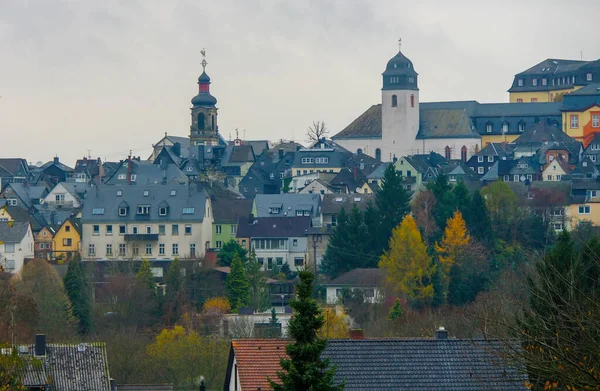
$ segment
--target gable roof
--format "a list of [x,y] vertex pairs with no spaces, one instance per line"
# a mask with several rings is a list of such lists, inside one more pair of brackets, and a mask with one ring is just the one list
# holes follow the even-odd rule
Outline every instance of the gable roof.
[[331,364],[336,365],[335,382],[346,381],[346,391],[374,389],[383,390],[446,390],[458,391],[489,390],[495,391],[526,390],[527,376],[521,373],[521,368],[516,368],[500,359],[499,354],[507,349],[503,341],[495,340],[468,340],[450,338],[444,339],[329,340],[322,357],[330,360]]
[[30,226],[29,221],[15,221],[11,222],[5,221],[0,221],[0,241],[6,243],[20,243],[23,239],[27,233]]
[[366,208],[369,201],[374,202],[375,198],[375,195],[361,194],[324,194],[322,202],[322,214],[338,214],[343,207],[346,213],[349,213],[355,205],[359,210],[364,211]]
[[338,187],[343,186],[347,186],[350,192],[354,192],[358,188],[362,187],[362,185],[366,182],[366,178],[362,172],[358,168],[350,169],[345,168],[340,170],[337,174],[331,181],[331,185]]
[[551,124],[546,121],[541,121],[524,131],[522,135],[517,138],[514,142],[515,144],[536,143],[541,143],[555,141],[561,141],[567,143],[569,143],[576,141],[570,137],[558,127]]
[[332,137],[333,139],[340,138],[381,138],[382,130],[381,104],[377,104],[372,106],[368,109],[345,128],[334,136]]
[[11,176],[15,176],[19,174],[25,174],[29,173],[29,167],[26,160],[21,158],[0,158],[0,167],[3,171],[5,176],[6,172]]
[[370,286],[368,287],[381,286],[385,278],[383,271],[377,268],[357,268],[339,276],[328,283],[323,285],[352,286]]
[[241,339],[232,341],[227,372],[225,382],[224,389],[230,389],[230,384],[236,380],[231,378],[233,367],[233,360],[235,359],[240,383],[239,385],[241,390],[268,390],[270,387],[268,380],[278,381],[277,372],[281,370],[280,359],[286,357],[285,348],[290,342],[289,340],[277,339]]
[[274,238],[301,237],[305,236],[306,232],[311,226],[311,218],[308,216],[296,216],[292,217],[262,217],[250,219],[249,217],[239,217],[236,237],[241,238]]
[[[273,217],[296,216],[296,211],[301,210],[303,211],[310,210],[312,216],[317,216],[320,214],[321,204],[321,197],[316,194],[257,194],[254,200],[254,204],[256,211],[256,217]],[[271,207],[276,204],[279,205],[280,211],[274,214],[270,212]]]
[[237,224],[239,217],[247,217],[251,212],[253,200],[239,199],[226,199],[216,198],[212,200],[213,218],[215,224]]
[[465,109],[434,109],[426,110],[420,109],[420,116],[419,131],[415,139],[455,138],[480,138],[481,136],[473,130],[473,125],[467,112]]

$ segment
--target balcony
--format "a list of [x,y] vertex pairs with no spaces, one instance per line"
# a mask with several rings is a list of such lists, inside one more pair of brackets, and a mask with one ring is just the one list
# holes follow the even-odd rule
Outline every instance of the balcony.
[[401,178],[403,183],[408,184],[412,184],[416,183],[416,176],[404,176]]
[[125,234],[123,239],[127,242],[138,241],[158,241],[159,237],[159,233],[153,234],[149,234],[145,233],[147,234]]

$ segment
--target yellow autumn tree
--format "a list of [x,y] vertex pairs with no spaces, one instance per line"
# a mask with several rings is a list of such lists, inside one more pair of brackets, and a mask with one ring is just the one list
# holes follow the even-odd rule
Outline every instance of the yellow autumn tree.
[[440,261],[442,275],[446,278],[448,277],[452,266],[456,263],[462,252],[468,244],[470,239],[465,222],[460,211],[457,210],[452,217],[448,219],[441,243],[436,243],[435,248],[439,255],[439,263]]
[[227,297],[213,297],[206,300],[203,306],[203,313],[211,315],[220,315],[229,313],[231,310],[231,305]]
[[327,307],[322,309],[324,320],[323,326],[319,329],[318,333],[319,337],[327,339],[332,338],[349,338],[350,324],[349,319],[342,307],[335,308]]
[[427,254],[427,248],[416,225],[415,221],[411,215],[407,215],[399,226],[393,229],[389,244],[389,249],[380,257],[379,266],[384,272],[387,280],[396,292],[407,296],[415,304],[425,304],[433,298],[434,290],[432,283],[432,278],[435,272],[435,267],[432,263],[431,257]]

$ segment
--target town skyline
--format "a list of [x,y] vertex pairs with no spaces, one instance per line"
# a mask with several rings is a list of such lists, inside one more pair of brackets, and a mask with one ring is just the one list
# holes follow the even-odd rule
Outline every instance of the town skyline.
[[[583,12],[589,1],[576,1],[564,6],[534,2],[519,8],[478,9],[465,0],[451,10],[438,10],[432,2],[424,2],[403,13],[407,4],[358,2],[351,8],[336,2],[297,5],[285,2],[244,5],[176,2],[168,5],[117,5],[44,3],[34,7],[8,1],[0,18],[0,52],[6,53],[0,66],[0,127],[5,145],[12,145],[2,156],[26,158],[33,163],[57,156],[68,165],[88,154],[108,160],[122,160],[130,150],[144,159],[153,151],[151,145],[165,134],[188,137],[190,100],[197,92],[196,80],[202,71],[200,49],[206,48],[212,94],[218,99],[219,130],[224,139],[234,138],[237,127],[242,138],[271,140],[290,139],[306,143],[306,128],[315,120],[324,120],[334,136],[370,105],[380,103],[381,74],[388,59],[398,50],[397,39],[403,38],[402,51],[413,60],[419,77],[421,101],[474,100],[481,102],[509,102],[507,93],[515,74],[547,58],[581,59],[592,60],[600,58],[600,51],[592,42],[600,28],[592,23],[592,14]],[[568,11],[579,16],[551,30],[544,21],[557,20]],[[497,25],[487,19],[492,12]]]

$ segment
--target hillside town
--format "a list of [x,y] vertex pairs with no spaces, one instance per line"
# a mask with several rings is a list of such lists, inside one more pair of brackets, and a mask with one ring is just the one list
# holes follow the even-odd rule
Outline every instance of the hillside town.
[[[189,127],[176,134],[156,134],[150,156],[128,156],[115,162],[89,155],[75,161],[63,161],[60,156],[40,165],[18,156],[0,156],[0,341],[5,342],[0,367],[16,365],[14,383],[28,390],[117,390],[220,389],[233,391],[310,389],[381,390],[515,390],[538,389],[582,390],[599,388],[599,317],[600,135],[600,61],[545,59],[525,70],[516,69],[507,102],[481,103],[476,100],[420,102],[419,81],[428,78],[401,45],[381,62],[381,97],[342,129],[330,129],[322,119],[306,125],[309,144],[284,139],[246,140],[237,129],[229,140],[219,126],[218,87],[228,80],[210,80],[205,51],[197,82],[190,80],[191,97]],[[299,352],[318,352],[311,363]],[[29,358],[38,359],[42,365],[31,365]]]

